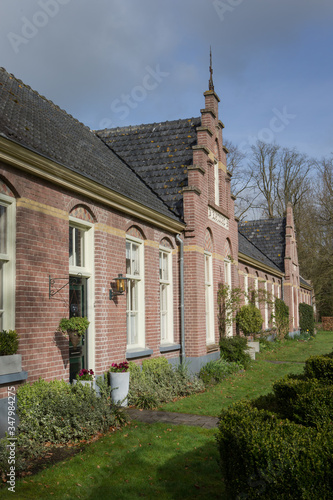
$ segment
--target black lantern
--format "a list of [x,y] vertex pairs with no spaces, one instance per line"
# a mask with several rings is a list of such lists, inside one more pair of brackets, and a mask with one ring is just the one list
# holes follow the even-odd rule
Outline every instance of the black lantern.
[[112,285],[110,282],[109,299],[112,300],[113,300],[114,297],[119,295],[123,295],[125,291],[125,282],[127,279],[126,277],[119,273],[117,278],[114,278],[115,283],[116,281],[116,285],[115,290],[112,289]]

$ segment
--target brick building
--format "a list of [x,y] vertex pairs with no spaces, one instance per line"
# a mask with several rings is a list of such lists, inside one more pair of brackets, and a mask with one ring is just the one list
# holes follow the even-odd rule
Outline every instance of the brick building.
[[[242,224],[239,232],[230,185],[231,176],[227,169],[227,151],[223,144],[223,124],[219,119],[219,99],[210,78],[209,90],[204,93],[205,106],[198,118],[94,132],[1,68],[0,76],[0,329],[16,329],[19,335],[22,372],[0,375],[0,396],[5,397],[7,386],[40,378],[71,380],[81,367],[92,368],[97,375],[108,369],[112,362],[143,359],[163,355],[175,363],[185,356],[196,370],[207,361],[218,357],[219,332],[217,294],[220,283],[247,288],[251,285],[266,287],[275,297],[283,295],[291,311],[291,328],[298,328],[298,302],[311,300],[311,288],[299,275],[292,211],[289,206],[285,222],[278,222],[279,250],[275,256],[254,237],[254,223]],[[60,319],[69,315],[88,316],[90,324],[82,345],[75,349],[57,329]],[[126,294],[109,296],[119,273],[127,277]],[[260,221],[263,234],[267,221]],[[264,327],[271,321],[267,315]]]

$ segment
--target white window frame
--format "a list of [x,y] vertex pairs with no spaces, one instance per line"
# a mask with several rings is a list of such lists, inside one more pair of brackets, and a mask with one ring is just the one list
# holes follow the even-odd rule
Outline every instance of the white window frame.
[[6,248],[4,253],[0,253],[0,262],[2,265],[2,288],[3,297],[2,298],[2,309],[0,309],[1,318],[0,325],[2,330],[15,330],[15,280],[16,258],[16,202],[15,198],[0,193],[0,205],[6,207]]
[[215,161],[214,164],[214,190],[215,204],[218,205],[220,204],[220,195],[219,188],[220,190],[219,173],[219,166],[217,161]]
[[205,279],[205,305],[206,327],[206,341],[207,345],[215,343],[215,336],[214,313],[214,306],[213,275],[212,254],[209,252],[204,252]]
[[249,302],[248,294],[249,290],[248,285],[248,274],[245,270],[244,279],[244,302],[246,306]]
[[75,276],[79,275],[83,278],[88,278],[87,289],[87,316],[90,323],[86,334],[87,350],[87,367],[95,371],[95,313],[94,308],[95,298],[94,259],[94,226],[92,223],[70,216],[69,219],[69,227],[75,228],[82,231],[82,250],[84,258],[83,266],[73,265],[69,265],[69,276]]
[[272,322],[272,326],[275,326],[275,284],[273,281],[272,285],[272,289],[271,293],[272,297],[272,316],[273,318]]
[[[139,272],[135,274],[127,273],[125,277],[129,278],[126,281],[126,307],[127,329],[127,348],[128,350],[140,348],[145,348],[145,310],[144,287],[144,244],[143,240],[130,236],[126,236],[126,256],[127,254],[127,243],[133,244],[138,245]],[[130,308],[131,298],[130,292],[133,286],[137,289],[135,291],[137,299],[137,308],[135,314],[137,314],[137,342],[134,342],[131,338],[132,334],[131,327],[131,323],[128,319],[133,309]]]
[[[229,288],[229,298],[231,295],[232,286],[231,273],[231,263],[229,259],[225,259],[224,262],[224,277],[225,283]],[[231,323],[226,325],[226,336],[230,337],[233,336],[233,325],[231,320]],[[230,311],[226,313],[230,318],[231,311]]]
[[264,314],[264,321],[265,329],[268,329],[268,303],[267,299],[268,293],[268,283],[266,279],[264,282],[265,297]]
[[256,306],[259,310],[260,305],[259,302],[259,295],[258,297],[259,289],[259,277],[257,276],[255,276],[254,281],[255,300],[255,308]]
[[[161,344],[168,344],[174,342],[174,334],[173,311],[173,283],[172,276],[173,272],[172,263],[172,249],[160,246],[159,249],[159,272],[160,294],[160,322],[161,340]],[[167,264],[167,276],[163,275],[163,266],[161,270],[161,258],[165,256]],[[165,290],[166,302],[165,300],[166,310],[163,309],[163,296]]]

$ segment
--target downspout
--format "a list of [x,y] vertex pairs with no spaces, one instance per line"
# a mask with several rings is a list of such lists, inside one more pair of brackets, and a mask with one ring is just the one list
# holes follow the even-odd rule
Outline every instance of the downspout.
[[176,239],[179,244],[180,248],[180,312],[181,326],[180,324],[181,330],[181,363],[184,364],[185,360],[185,330],[184,307],[184,247],[184,243],[179,234],[177,234]]
[[283,276],[282,278],[281,282],[282,280],[281,293],[281,299],[284,300],[284,282],[285,280]]

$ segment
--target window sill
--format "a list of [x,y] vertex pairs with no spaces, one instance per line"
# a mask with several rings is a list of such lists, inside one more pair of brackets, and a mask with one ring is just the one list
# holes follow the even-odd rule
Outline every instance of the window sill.
[[168,344],[160,345],[159,349],[161,353],[174,351],[179,350],[180,350],[181,347],[180,344],[177,344],[172,343]]
[[207,351],[206,351],[207,353],[214,352],[219,350],[219,344],[210,344],[206,346]]
[[131,349],[126,351],[126,359],[132,359],[150,356],[153,354],[153,350],[152,349],[142,348],[136,348],[132,350]]
[[0,375],[0,385],[8,384],[22,381],[27,379],[28,375],[28,372],[24,371],[20,371],[22,372],[12,373],[8,374]]

